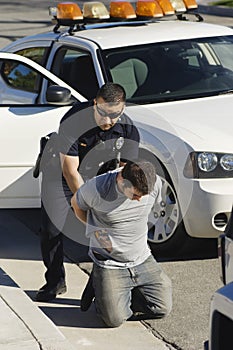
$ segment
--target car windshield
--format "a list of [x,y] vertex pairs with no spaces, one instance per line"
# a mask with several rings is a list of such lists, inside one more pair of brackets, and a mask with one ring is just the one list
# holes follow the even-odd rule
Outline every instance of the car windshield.
[[105,61],[108,68],[109,79],[124,86],[127,96],[128,101],[134,103],[155,103],[211,96],[226,93],[233,93],[233,36],[222,36],[216,37],[193,39],[158,43],[146,45],[124,47],[103,51]]

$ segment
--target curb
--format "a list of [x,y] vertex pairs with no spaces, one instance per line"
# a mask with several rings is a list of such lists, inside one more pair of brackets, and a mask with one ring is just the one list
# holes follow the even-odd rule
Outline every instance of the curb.
[[4,328],[4,340],[0,338],[1,349],[4,350],[16,349],[45,350],[74,350],[73,346],[65,337],[55,325],[33,302],[26,294],[23,290],[19,288],[11,278],[0,268],[0,313],[2,321],[1,324],[2,331]]
[[213,6],[198,4],[198,12],[203,14],[210,15],[220,16],[227,17],[233,17],[233,8],[229,8],[221,6]]

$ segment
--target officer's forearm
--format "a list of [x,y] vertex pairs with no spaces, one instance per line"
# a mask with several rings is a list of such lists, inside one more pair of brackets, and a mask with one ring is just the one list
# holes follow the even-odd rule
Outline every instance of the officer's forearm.
[[84,182],[79,172],[75,171],[74,173],[63,173],[63,174],[68,185],[72,193],[74,193],[81,187]]
[[81,186],[84,182],[81,176],[77,170],[79,166],[79,157],[77,156],[71,156],[60,153],[60,157],[61,161],[63,175],[72,193],[75,193]]

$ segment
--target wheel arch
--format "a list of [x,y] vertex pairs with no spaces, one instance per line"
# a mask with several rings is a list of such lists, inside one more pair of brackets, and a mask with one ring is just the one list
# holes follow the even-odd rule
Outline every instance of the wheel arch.
[[144,159],[149,161],[153,164],[154,164],[156,168],[156,172],[162,177],[163,177],[167,180],[173,185],[173,183],[170,175],[167,169],[161,160],[152,152],[147,149],[143,148],[139,148],[139,157],[140,159]]

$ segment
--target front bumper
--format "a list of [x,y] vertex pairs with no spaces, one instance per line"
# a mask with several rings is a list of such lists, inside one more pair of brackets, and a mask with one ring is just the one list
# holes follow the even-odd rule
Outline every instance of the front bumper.
[[183,219],[186,231],[191,237],[216,238],[224,231],[227,222],[230,216],[233,202],[233,179],[201,179],[191,181],[190,183],[188,195],[190,195],[189,203],[187,202],[186,193],[181,193],[181,210],[183,214]]

